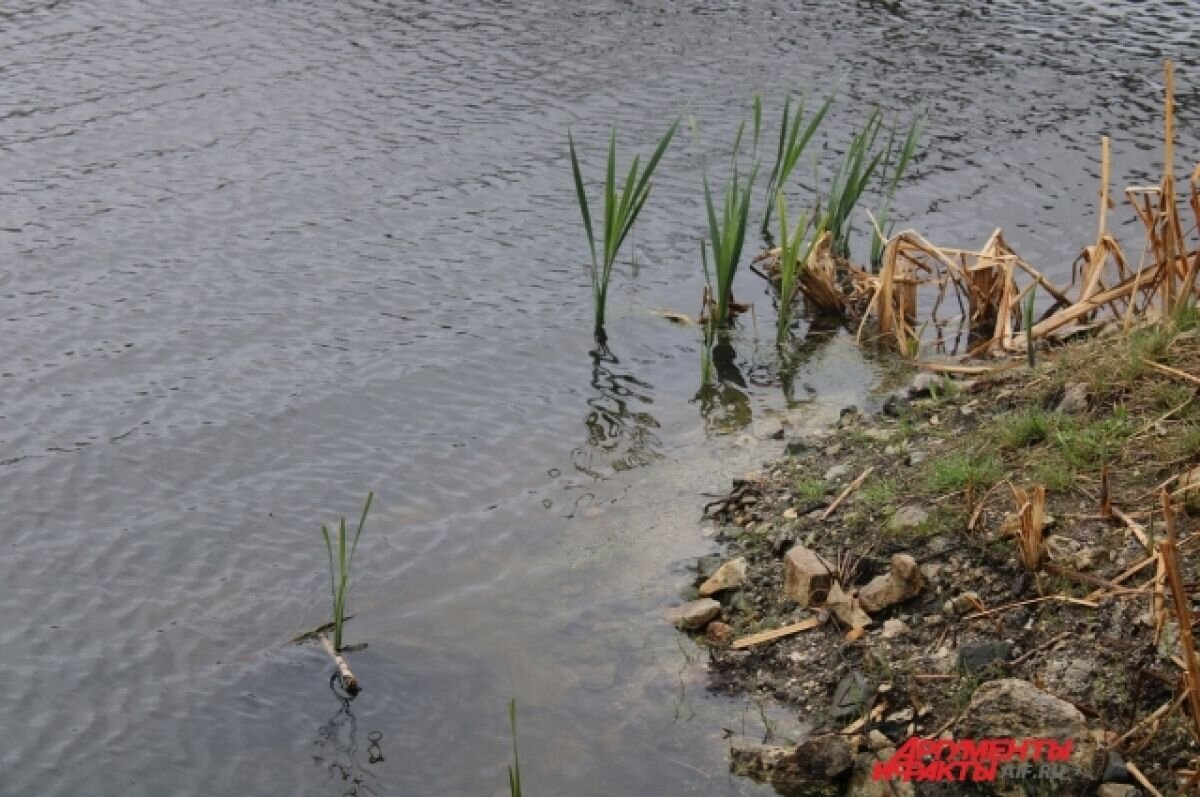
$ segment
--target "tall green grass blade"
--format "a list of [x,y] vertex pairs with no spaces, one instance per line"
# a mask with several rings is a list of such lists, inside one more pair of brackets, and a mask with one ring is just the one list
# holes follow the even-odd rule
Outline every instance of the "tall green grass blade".
[[581,211],[593,263],[593,275],[597,262],[595,239],[589,209],[576,151],[570,131],[568,133],[570,155],[578,203]]
[[346,601],[354,555],[373,500],[373,492],[369,492],[353,541],[347,549],[347,529],[344,517],[340,519],[337,531],[337,552],[335,556],[332,536],[326,526],[322,525],[321,529],[329,561],[334,637],[333,648],[339,652],[342,648],[342,641]]
[[616,157],[617,133],[615,126],[611,129],[605,171],[602,235],[602,256],[597,256],[595,237],[581,172],[573,140],[568,132],[573,173],[577,197],[581,210],[592,256],[592,282],[595,316],[595,330],[598,341],[603,334],[607,294],[613,268],[622,245],[629,234],[650,193],[650,180],[677,129],[682,117],[677,117],[659,143],[650,160],[642,169],[640,157],[634,158],[622,185],[618,187]]
[[[914,118],[903,143],[900,147],[898,159],[890,180],[886,186],[879,210],[876,216],[879,229],[872,232],[871,259],[872,268],[877,271],[881,268],[884,242],[880,237],[881,232],[885,235],[890,235],[889,216],[892,201],[901,180],[915,154],[924,122],[924,115]],[[889,161],[891,156],[891,140],[889,140]],[[888,171],[888,165],[885,161],[884,171]]]
[[508,767],[510,797],[521,797],[522,793],[517,736],[516,713],[515,699],[510,699],[509,706],[510,731],[512,740],[513,754],[513,764]]
[[803,153],[823,121],[836,96],[835,90],[828,97],[801,132],[807,96],[802,96],[794,117],[789,117],[791,98],[790,93],[786,99],[780,131],[779,144],[775,162],[767,186],[767,206],[761,228],[764,235],[768,231],[772,208],[772,200],[776,192],[783,188]]

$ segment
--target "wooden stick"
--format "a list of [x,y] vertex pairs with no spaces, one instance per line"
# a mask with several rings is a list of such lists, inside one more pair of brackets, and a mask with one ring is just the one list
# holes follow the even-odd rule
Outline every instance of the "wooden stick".
[[821,520],[826,520],[856,488],[857,489],[874,470],[874,466],[869,466],[852,482],[845,488],[842,492],[829,506],[820,517]]
[[1071,632],[1064,632],[1033,648],[1010,662],[1010,666],[1015,666],[1020,664],[1027,660],[1037,653],[1048,648],[1073,635]]
[[1073,598],[1061,595],[1052,595],[1037,598],[1022,600],[965,616],[962,620],[971,620],[998,613],[1022,606],[1051,601],[1060,601],[1095,609],[1099,604],[1092,601]]
[[1114,749],[1118,747],[1126,740],[1137,734],[1147,726],[1155,723],[1171,712],[1182,703],[1187,694],[1183,694],[1176,698],[1166,703],[1161,706],[1108,745],[1109,749]]
[[344,657],[337,652],[328,638],[324,633],[318,633],[318,638],[323,648],[330,656],[338,667],[343,689],[351,695],[357,694],[359,687],[357,679]]
[[792,635],[818,627],[822,623],[817,617],[811,617],[799,622],[768,631],[756,633],[737,639],[730,645],[731,649],[738,650]]
[[1146,360],[1145,364],[1154,369],[1161,372],[1190,382],[1194,384],[1200,385],[1200,377],[1196,376],[1175,368],[1150,360]]
[[1155,788],[1135,764],[1131,761],[1126,761],[1125,766],[1126,770],[1154,797],[1164,797],[1160,791]]
[[1113,516],[1122,521],[1130,531],[1138,540],[1145,549],[1149,551],[1151,546],[1145,532],[1144,528],[1116,506],[1112,506],[1112,512]]

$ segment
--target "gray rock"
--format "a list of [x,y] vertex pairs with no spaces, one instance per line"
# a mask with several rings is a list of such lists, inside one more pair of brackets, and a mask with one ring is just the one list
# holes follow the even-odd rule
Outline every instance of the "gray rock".
[[1096,741],[1090,733],[1084,715],[1073,705],[1038,689],[1027,681],[1009,678],[987,682],[977,688],[956,730],[957,738],[1048,738],[1073,741],[1072,755],[1067,763],[1067,778],[1057,783],[1058,794],[1082,794],[1094,783],[1103,763]]
[[1071,383],[1066,386],[1063,397],[1056,406],[1056,411],[1063,413],[1079,413],[1084,412],[1088,409],[1089,401],[1089,386],[1085,383]]
[[668,610],[663,614],[666,620],[682,630],[697,630],[702,628],[709,622],[718,616],[721,611],[721,604],[716,600],[709,598],[702,598]]
[[1101,780],[1107,783],[1115,785],[1130,782],[1130,775],[1122,757],[1117,751],[1109,751],[1106,758],[1105,767],[1102,775]]
[[917,505],[905,505],[896,510],[896,511],[888,522],[888,529],[893,532],[901,532],[914,529],[927,522],[929,518],[927,511]]
[[1012,652],[1012,644],[1006,641],[986,640],[963,645],[958,652],[958,667],[962,670],[969,673],[977,672],[995,664],[1005,663]]
[[889,781],[883,780],[875,781],[872,775],[874,766],[877,762],[888,760],[896,752],[894,747],[885,747],[868,753],[862,753],[855,758],[853,771],[845,793],[846,797],[915,797],[916,791],[913,783],[898,779]]
[[900,637],[908,632],[908,627],[903,621],[894,618],[884,621],[882,629],[882,638],[889,639]]
[[911,398],[919,398],[929,396],[942,384],[942,378],[936,374],[929,372],[921,372],[915,376],[908,389],[908,396]]
[[906,459],[908,466],[916,466],[921,464],[927,460],[928,455],[925,451],[914,450],[909,452]]
[[796,748],[745,746],[731,749],[731,772],[759,783],[769,783],[782,797],[815,797],[819,795],[837,795],[840,789],[830,781],[849,769],[855,763],[848,743],[836,734],[807,740]]
[[699,588],[700,597],[710,597],[720,592],[742,586],[747,581],[747,564],[745,558],[739,557],[722,564]]
[[1102,783],[1098,788],[1097,793],[1097,797],[1139,797],[1142,793],[1138,788],[1130,784],[1118,783]]
[[823,477],[826,482],[836,481],[845,477],[850,471],[849,465],[845,464],[838,464],[829,468],[825,473]]

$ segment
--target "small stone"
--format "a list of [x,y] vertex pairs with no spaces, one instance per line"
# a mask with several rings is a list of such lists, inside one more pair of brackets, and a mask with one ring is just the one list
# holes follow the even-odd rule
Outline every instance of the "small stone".
[[906,634],[909,630],[907,625],[903,621],[894,618],[884,621],[881,636],[886,639],[892,639]]
[[922,451],[916,450],[909,452],[906,461],[909,466],[916,466],[921,464],[927,460],[928,454]]
[[916,562],[911,555],[903,554],[896,554],[892,556],[890,572],[874,579],[859,591],[859,599],[864,610],[873,613],[916,596],[924,586],[924,579]]
[[798,518],[798,513],[794,508],[788,507],[782,514],[783,518],[789,520],[794,520]]
[[753,599],[743,591],[738,591],[734,596],[730,602],[730,608],[740,614],[748,616],[753,616],[756,612],[756,608]]
[[840,480],[848,474],[850,469],[847,464],[839,464],[831,467],[826,471],[823,477],[827,482]]
[[709,598],[702,598],[668,610],[663,614],[666,620],[682,630],[698,630],[719,615],[721,610],[721,604],[716,600]]
[[1079,413],[1084,412],[1088,409],[1089,399],[1089,386],[1085,383],[1072,383],[1066,386],[1063,396],[1056,407],[1056,411],[1062,413]]
[[732,640],[734,636],[734,629],[728,624],[718,621],[713,621],[708,624],[705,636],[707,641],[712,647],[723,648],[727,646]]
[[946,601],[943,606],[943,613],[948,617],[953,617],[975,611],[978,611],[978,607],[982,604],[979,594],[973,591],[967,591],[954,598]]
[[881,408],[882,413],[887,417],[898,418],[902,417],[909,410],[911,403],[907,396],[903,394],[895,393],[888,396],[884,401]]
[[969,643],[960,648],[958,656],[958,664],[959,668],[969,673],[981,671],[991,665],[1006,662],[1012,651],[1012,644],[1006,641],[990,641],[985,641]]
[[804,546],[796,545],[789,550],[784,558],[784,596],[802,607],[806,607],[824,602],[833,582],[834,567],[814,551]]
[[845,625],[851,628],[864,628],[871,624],[871,618],[862,609],[857,599],[847,595],[835,580],[829,589],[826,601],[826,607]]
[[913,380],[908,389],[908,396],[911,398],[919,398],[929,396],[941,385],[942,379],[936,374],[929,372],[921,372],[916,375]]
[[1139,797],[1141,791],[1136,787],[1130,784],[1120,783],[1102,783],[1098,788],[1097,793],[1097,797]]
[[720,592],[737,588],[745,584],[747,577],[747,564],[745,558],[741,557],[723,563],[699,588],[700,597],[710,597]]
[[1100,780],[1114,785],[1129,782],[1130,776],[1123,758],[1117,751],[1109,751],[1106,758],[1105,768]]
[[899,507],[888,522],[888,530],[892,532],[901,532],[911,530],[919,527],[928,521],[928,513],[921,507],[914,505],[908,505]]
[[868,734],[867,739],[868,744],[871,750],[879,750],[893,746],[891,741],[883,733],[876,729],[872,729]]

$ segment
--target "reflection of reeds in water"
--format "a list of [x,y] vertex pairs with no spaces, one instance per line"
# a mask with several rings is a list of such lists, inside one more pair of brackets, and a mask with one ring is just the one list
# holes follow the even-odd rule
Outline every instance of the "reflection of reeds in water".
[[745,428],[752,422],[752,409],[749,398],[747,383],[737,363],[737,356],[727,333],[715,330],[710,343],[706,338],[707,362],[707,379],[703,381],[693,401],[699,404],[701,414],[710,433],[725,434]]
[[594,395],[587,400],[589,410],[584,420],[587,433],[586,444],[572,451],[572,459],[576,469],[594,478],[606,478],[614,473],[644,466],[661,457],[661,442],[654,432],[661,426],[656,418],[643,408],[653,404],[653,386],[619,369],[620,362],[607,347],[601,347],[592,353],[593,362],[591,384]]

